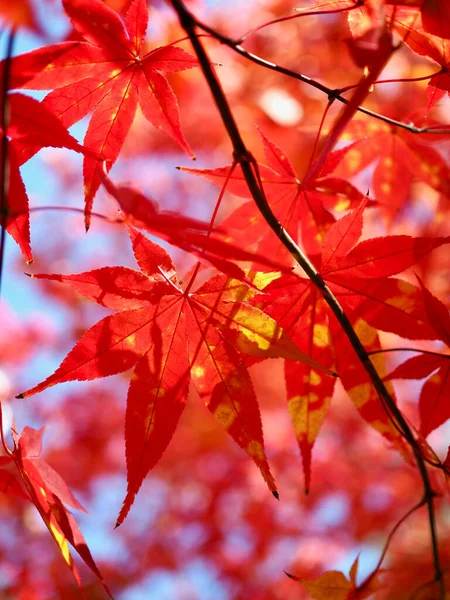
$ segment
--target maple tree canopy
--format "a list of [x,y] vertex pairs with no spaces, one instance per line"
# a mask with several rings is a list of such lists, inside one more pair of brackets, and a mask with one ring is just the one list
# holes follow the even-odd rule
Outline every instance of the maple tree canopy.
[[448,527],[450,460],[450,252],[450,2],[446,0],[313,0],[184,4],[183,0],[0,0],[0,18],[6,35],[0,67],[0,303],[0,516],[5,534],[0,541],[0,597],[24,600],[119,598],[183,598],[357,600],[444,600],[450,596],[450,534]]

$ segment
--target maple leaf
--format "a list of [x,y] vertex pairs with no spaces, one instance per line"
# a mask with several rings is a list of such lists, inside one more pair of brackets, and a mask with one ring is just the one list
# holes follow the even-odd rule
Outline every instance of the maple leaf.
[[[5,222],[5,229],[12,237],[18,245],[27,263],[33,262],[33,257],[30,242],[29,203],[24,183],[20,173],[19,162],[10,141],[6,144],[7,152],[7,200],[7,212]],[[2,160],[1,151],[0,152],[0,161]]]
[[[335,220],[331,210],[344,210],[352,207],[363,199],[363,195],[349,183],[341,179],[327,177],[340,161],[347,150],[341,150],[329,156],[318,176],[301,183],[288,156],[260,131],[266,159],[268,166],[258,163],[259,173],[267,200],[279,221],[294,239],[298,240],[300,228],[303,244],[310,254],[319,253],[322,241],[326,232]],[[225,219],[221,226],[228,232],[229,241],[248,247],[258,243],[257,249],[267,255],[275,257],[290,266],[292,259],[285,249],[280,246],[279,240],[268,227],[264,218],[253,201],[244,204]],[[252,198],[240,166],[236,166],[230,176],[231,166],[212,169],[202,169],[179,168],[183,171],[204,177],[221,188],[228,177],[226,190],[242,198]]]
[[[23,430],[20,438],[13,426],[12,433],[15,448],[12,452],[7,448],[3,435],[2,415],[0,409],[0,422],[2,443],[7,456],[0,457],[2,465],[13,464],[17,470],[17,476],[8,471],[1,469],[0,478],[4,492],[28,498],[35,505],[81,590],[82,584],[68,546],[69,542],[93,573],[99,578],[108,594],[112,598],[111,594],[92,556],[85,540],[74,518],[64,505],[86,511],[82,505],[77,501],[61,477],[47,462],[40,458],[44,428],[37,430],[27,426]],[[23,491],[20,481],[24,485],[26,492]]]
[[67,148],[85,154],[91,155],[67,130],[61,122],[43,103],[23,94],[17,93],[10,93],[8,97],[9,117],[7,129],[8,135],[12,140],[12,144],[20,164],[23,164],[44,147]]
[[[400,8],[392,12],[391,20],[393,28],[403,37],[404,43],[408,46],[416,53],[427,58],[433,62],[441,66],[441,70],[430,79],[427,88],[428,109],[432,108],[446,93],[450,95],[450,77],[449,73],[450,65],[450,40],[441,38],[449,35],[440,37],[426,31],[420,14],[413,10],[406,8]],[[446,10],[450,11],[450,4]],[[448,20],[450,22],[450,13]]]
[[117,158],[134,119],[138,101],[145,118],[155,126],[173,137],[191,157],[192,152],[181,131],[177,100],[164,74],[188,69],[197,65],[196,59],[182,49],[171,46],[160,47],[142,55],[148,19],[147,0],[133,0],[123,19],[100,0],[63,0],[65,11],[84,41],[70,41],[45,47],[14,58],[11,64],[11,87],[46,90],[54,89],[44,100],[44,105],[55,114],[67,129],[93,110],[83,145],[97,157],[85,156],[83,168],[85,191],[85,225],[89,228],[93,200],[102,180],[101,168],[104,160],[109,170]]
[[107,190],[117,201],[127,223],[159,237],[180,248],[197,256],[200,261],[212,266],[233,278],[250,283],[244,271],[230,260],[251,262],[257,268],[265,268],[270,267],[284,272],[292,270],[263,253],[259,254],[245,250],[235,245],[230,243],[231,239],[227,231],[222,227],[211,230],[210,225],[192,218],[171,212],[160,212],[156,201],[125,185],[117,186],[106,175],[103,182]]
[[356,578],[358,566],[358,556],[352,566],[350,572],[350,580],[342,572],[333,570],[325,573],[313,580],[309,580],[300,578],[287,573],[288,577],[299,582],[303,585],[314,600],[363,600],[372,595],[381,588],[381,583],[377,574],[373,574],[367,584],[363,583],[360,587],[356,583]]
[[336,170],[337,175],[344,178],[350,178],[376,161],[372,182],[375,197],[384,215],[389,223],[402,210],[408,198],[411,184],[416,178],[445,195],[450,197],[450,170],[444,159],[434,148],[418,142],[412,133],[402,131],[382,122],[354,120],[347,126],[345,137],[352,140],[357,139],[359,143],[349,150]]
[[425,30],[433,35],[448,39],[450,38],[450,6],[447,0],[424,0],[421,11],[422,19]]
[[[450,6],[447,0],[385,0],[386,5],[403,6],[410,8],[415,7],[420,8],[420,15],[424,30],[428,33],[441,38],[450,38]],[[418,13],[414,12],[417,20]]]
[[[425,437],[450,418],[450,408],[448,400],[450,392],[450,354],[431,353],[427,352],[412,358],[399,365],[386,379],[420,379],[428,377],[422,389],[419,401],[420,425],[420,433]],[[440,339],[450,350],[450,317],[447,307],[430,292],[419,278],[423,294],[428,319],[436,334],[436,338]]]
[[7,205],[6,230],[18,244],[27,263],[31,263],[33,259],[30,243],[29,199],[18,167],[23,164],[44,146],[63,147],[84,153],[84,149],[67,131],[57,117],[38,101],[30,97],[18,93],[8,94],[8,101],[9,117],[7,129],[8,137],[12,139],[7,143],[8,151],[8,171],[9,175]]
[[[351,319],[353,327],[367,351],[377,352],[381,347],[376,328],[406,337],[434,339],[435,334],[428,322],[423,306],[420,289],[408,282],[390,277],[408,268],[434,248],[450,242],[450,238],[414,238],[407,236],[393,236],[366,240],[357,244],[362,232],[364,210],[367,204],[367,198],[360,206],[335,223],[327,232],[318,266],[320,274],[342,305]],[[343,385],[362,417],[404,453],[404,444],[397,430],[391,423],[359,359],[325,301],[309,280],[289,275],[284,275],[264,288],[264,295],[258,295],[251,301],[277,320],[298,346],[322,364],[333,369],[335,364]],[[305,475],[305,488],[309,489],[312,447],[328,410],[334,387],[334,381],[325,379],[313,369],[300,364],[295,371],[286,363],[285,372],[288,406],[302,455]],[[370,358],[382,377],[387,374],[382,354],[375,354]]]
[[[123,267],[109,267],[75,275],[32,275],[37,278],[54,280],[66,283],[85,296],[106,307],[122,310],[101,320],[84,334],[53,375],[20,396],[27,397],[58,383],[76,380],[89,380],[122,372],[135,366],[128,393],[125,433],[128,477],[128,492],[117,524],[124,520],[147,472],[159,461],[175,430],[185,404],[191,377],[198,392],[212,413],[234,439],[251,457],[259,468],[271,491],[277,493],[265,454],[261,422],[256,396],[247,370],[241,357],[241,352],[258,357],[277,357],[306,362],[318,370],[330,371],[299,350],[273,319],[244,301],[256,293],[249,286],[221,274],[214,276],[191,294],[192,279],[184,291],[178,285],[175,266],[167,253],[136,230],[129,228],[133,249],[141,272]],[[262,274],[254,277],[254,285],[262,287],[275,276]]]

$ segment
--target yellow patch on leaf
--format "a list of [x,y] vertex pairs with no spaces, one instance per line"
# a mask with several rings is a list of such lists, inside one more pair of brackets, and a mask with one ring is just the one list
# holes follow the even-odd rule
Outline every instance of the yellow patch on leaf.
[[203,367],[199,366],[194,366],[191,368],[191,372],[193,376],[198,378],[203,377],[205,373],[205,369]]
[[67,564],[68,564],[71,568],[73,564],[73,560],[69,550],[68,543],[66,539],[62,533],[57,529],[53,523],[49,522],[48,526],[52,535],[59,547],[62,555]]
[[326,325],[320,324],[315,324],[313,331],[313,341],[314,345],[321,348],[329,346],[331,342],[330,339],[330,334],[329,329]]
[[369,401],[371,397],[372,385],[371,383],[363,383],[353,387],[350,391],[349,389],[348,392],[354,405],[359,409],[360,408]]
[[377,337],[377,333],[376,329],[370,326],[367,322],[362,319],[358,319],[354,325],[354,329],[360,340],[362,344],[368,346],[374,343]]
[[[308,394],[293,396],[288,402],[288,408],[291,418],[296,436],[299,440],[307,436],[308,443],[313,443],[318,435],[323,419],[325,413],[329,406],[331,397],[321,398],[316,394],[311,392]],[[314,408],[314,406],[320,399],[320,408]]]
[[221,424],[225,429],[229,429],[235,420],[237,416],[237,412],[239,409],[239,405],[235,400],[234,406],[222,403],[215,409],[213,415]]
[[264,461],[265,460],[265,456],[264,449],[260,443],[255,441],[251,441],[244,450],[249,454],[249,456],[259,459],[260,461]]
[[303,377],[304,384],[308,384],[312,386],[317,386],[321,384],[322,380],[321,376],[315,371],[314,370],[310,370],[308,374]]

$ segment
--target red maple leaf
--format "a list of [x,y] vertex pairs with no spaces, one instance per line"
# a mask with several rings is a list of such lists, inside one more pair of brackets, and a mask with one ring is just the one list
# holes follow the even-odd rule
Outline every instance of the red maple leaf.
[[[30,242],[29,203],[24,183],[20,174],[19,163],[11,143],[8,142],[6,146],[7,150],[7,183],[6,187],[7,193],[7,197],[6,201],[7,211],[5,222],[5,230],[9,233],[19,246],[27,263],[32,263],[33,257]],[[2,155],[0,151],[0,161],[3,160]]]
[[20,438],[13,426],[12,433],[14,444],[14,450],[10,451],[6,445],[3,435],[2,415],[0,407],[0,422],[2,443],[6,456],[0,457],[0,463],[2,467],[15,466],[15,472],[1,468],[0,473],[0,480],[2,484],[2,491],[15,494],[28,499],[35,505],[80,588],[82,587],[80,578],[68,546],[69,542],[93,573],[99,578],[108,594],[112,598],[111,594],[92,556],[85,540],[74,518],[64,505],[87,512],[82,505],[77,501],[61,477],[47,462],[40,458],[44,428],[37,430],[27,426],[23,430]]
[[[422,22],[424,30],[428,33],[438,37],[446,39],[450,38],[450,5],[447,0],[385,0],[385,5],[391,5],[408,7],[416,16],[416,23],[418,16]],[[411,10],[415,7],[420,10],[420,14],[416,11]]]
[[349,580],[341,571],[327,571],[317,578],[313,580],[300,578],[288,573],[288,577],[299,582],[306,588],[312,599],[317,600],[363,600],[371,596],[382,587],[379,576],[381,569],[376,573],[372,573],[361,585],[357,585],[356,581],[359,559],[357,557],[351,567]]
[[[408,8],[397,8],[392,14],[391,20],[393,28],[403,37],[404,43],[408,46],[416,53],[427,58],[433,62],[441,66],[441,70],[432,77],[429,82],[427,88],[428,108],[430,108],[447,93],[450,94],[450,77],[449,73],[450,65],[450,39],[442,39],[442,37],[450,37],[450,35],[444,36],[434,35],[425,29],[425,23],[421,17],[420,13]],[[447,12],[447,26],[450,33],[450,12]],[[450,11],[450,4],[446,1],[447,7],[446,11]],[[442,19],[441,24],[445,23]]]
[[[122,267],[108,267],[76,275],[32,275],[36,277],[65,282],[90,299],[102,305],[120,311],[99,322],[84,334],[53,375],[19,397],[27,397],[60,382],[94,379],[122,372],[135,366],[129,389],[125,431],[128,477],[128,492],[117,524],[123,521],[146,474],[160,459],[174,432],[185,404],[191,377],[197,390],[209,409],[235,440],[251,457],[259,468],[271,491],[277,493],[265,454],[261,422],[256,396],[247,370],[241,357],[241,352],[258,357],[281,357],[310,364],[317,370],[333,373],[299,350],[273,319],[245,301],[256,292],[248,286],[221,274],[214,276],[194,292],[190,292],[193,278],[184,291],[178,284],[175,266],[167,253],[134,229],[130,229],[134,253],[142,272]],[[260,274],[253,279],[254,287],[262,287],[275,276]]]
[[18,159],[21,165],[23,164],[44,147],[66,148],[92,156],[67,130],[61,122],[43,103],[21,93],[11,93],[8,97],[9,116],[7,129],[8,135],[11,139]]
[[[353,207],[363,199],[363,195],[349,183],[341,179],[328,177],[343,157],[347,149],[341,150],[331,154],[317,177],[308,180],[302,183],[285,153],[260,132],[268,166],[258,163],[258,169],[266,197],[278,220],[295,240],[298,240],[300,229],[303,244],[309,254],[319,253],[325,233],[335,221],[332,210],[343,210]],[[267,256],[278,257],[286,264],[292,264],[292,259],[285,249],[281,247],[278,239],[268,227],[266,222],[254,202],[250,201],[242,205],[222,223],[231,241],[239,245],[249,247],[257,243],[258,250]],[[240,166],[236,166],[230,176],[231,165],[214,169],[199,169],[181,168],[181,170],[204,177],[221,188],[228,177],[226,190],[244,199],[251,197]]]
[[196,59],[182,49],[172,46],[164,46],[142,54],[148,19],[147,0],[133,0],[123,19],[100,0],[63,0],[64,7],[74,26],[84,41],[70,41],[41,48],[15,58],[11,65],[11,87],[46,90],[54,89],[44,100],[45,106],[58,116],[65,127],[69,127],[93,111],[83,144],[93,155],[85,157],[83,171],[85,190],[85,222],[88,229],[94,197],[102,180],[101,167],[105,160],[108,171],[117,158],[134,119],[138,102],[146,119],[173,137],[191,157],[192,153],[181,131],[177,100],[164,74],[188,69],[197,65]]
[[[450,354],[427,352],[410,359],[400,365],[389,375],[387,379],[420,379],[428,377],[422,389],[419,402],[420,423],[420,433],[425,437],[450,418],[450,407],[449,403],[450,391]],[[450,317],[447,307],[430,292],[419,279],[423,294],[426,312],[430,323],[436,333],[435,337],[441,340],[450,350]]]
[[[319,271],[350,317],[354,329],[367,351],[376,352],[381,348],[376,328],[406,337],[434,339],[435,334],[428,322],[423,306],[420,289],[405,281],[391,277],[414,264],[434,248],[450,242],[449,238],[414,238],[407,236],[392,236],[366,240],[356,245],[362,233],[364,210],[367,200],[332,226],[325,237],[321,258],[318,262]],[[397,430],[390,421],[361,363],[325,301],[309,280],[289,275],[284,275],[266,287],[262,296],[256,296],[252,301],[277,320],[300,348],[321,363],[330,368],[335,364],[343,385],[363,418],[403,451],[404,446]],[[297,364],[295,370],[286,362],[285,373],[289,409],[303,458],[306,488],[308,490],[310,477],[311,450],[327,411],[334,388],[334,381],[330,378],[324,378],[311,367]],[[371,360],[382,377],[386,374],[384,359],[381,354],[375,354]]]
[[346,127],[345,138],[358,141],[345,155],[336,171],[337,175],[344,178],[350,178],[376,161],[372,180],[375,199],[389,222],[401,211],[409,196],[411,183],[417,178],[448,197],[450,196],[450,170],[443,157],[431,146],[418,142],[412,133],[398,129],[380,121],[370,121],[354,120]]
[[19,93],[8,94],[8,106],[9,116],[7,130],[8,137],[12,139],[8,144],[7,168],[9,176],[7,187],[7,203],[6,230],[18,244],[26,261],[30,264],[33,260],[30,242],[29,204],[25,187],[18,167],[23,164],[43,147],[63,147],[84,153],[84,149],[67,131],[58,118],[37,100]]
[[105,176],[104,181],[105,188],[117,201],[125,217],[126,222],[132,226],[143,230],[159,237],[180,248],[197,256],[199,260],[234,278],[250,283],[244,271],[232,261],[243,261],[250,262],[258,268],[265,268],[269,267],[275,270],[290,271],[290,268],[276,261],[266,254],[258,254],[244,249],[232,244],[230,236],[223,227],[212,230],[209,224],[172,212],[161,212],[157,202],[134,189],[125,185],[116,186],[109,177]]

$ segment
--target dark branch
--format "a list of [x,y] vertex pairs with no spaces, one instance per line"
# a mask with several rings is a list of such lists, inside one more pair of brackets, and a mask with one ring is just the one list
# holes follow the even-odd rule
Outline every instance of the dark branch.
[[[319,291],[336,317],[367,373],[383,404],[389,411],[391,417],[400,430],[413,451],[423,483],[425,500],[428,510],[435,579],[440,584],[441,598],[445,599],[445,587],[440,561],[433,500],[435,493],[431,485],[425,461],[421,454],[421,449],[412,431],[375,368],[343,309],[315,267],[279,222],[269,206],[258,178],[256,162],[244,143],[225,95],[217,78],[207,54],[196,34],[196,27],[200,27],[225,43],[234,48],[234,43],[216,33],[213,29],[200,24],[197,20],[186,8],[181,0],[170,0],[178,16],[181,25],[188,35],[224,125],[233,147],[233,159],[240,165],[250,192],[258,208],[268,224],[286,248],[302,268]],[[312,85],[324,91],[329,90],[316,82]],[[267,63],[275,70],[279,69],[271,63]],[[239,53],[248,54],[242,48]]]

